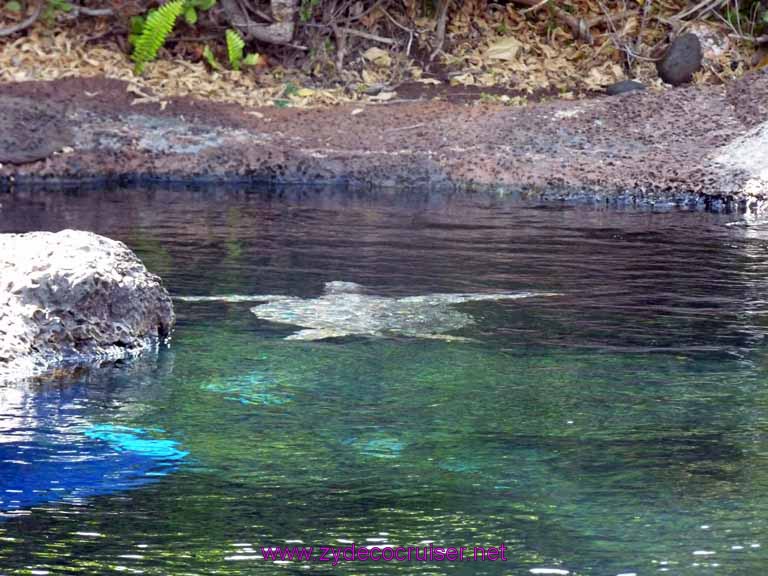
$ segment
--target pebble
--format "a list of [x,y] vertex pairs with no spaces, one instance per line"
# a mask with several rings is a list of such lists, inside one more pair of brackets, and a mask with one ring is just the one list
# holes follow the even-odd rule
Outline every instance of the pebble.
[[616,95],[634,91],[640,91],[645,90],[645,85],[635,80],[624,80],[609,85],[604,88],[606,94],[611,95]]

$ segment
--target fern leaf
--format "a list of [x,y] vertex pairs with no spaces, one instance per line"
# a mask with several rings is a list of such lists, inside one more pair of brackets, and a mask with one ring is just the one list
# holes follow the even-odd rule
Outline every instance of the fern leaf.
[[136,39],[134,52],[131,58],[136,62],[135,69],[135,74],[141,74],[146,63],[156,58],[158,52],[175,26],[176,20],[183,11],[185,6],[184,0],[173,0],[161,6],[149,14],[144,24],[141,35]]
[[260,63],[262,56],[258,53],[248,53],[243,60],[243,64],[247,66],[254,66]]
[[227,29],[225,33],[227,48],[227,53],[230,65],[233,70],[239,70],[242,60],[245,43],[241,35],[235,29]]
[[222,66],[220,65],[212,51],[208,45],[205,45],[202,53],[203,57],[212,69],[219,71],[222,70]]

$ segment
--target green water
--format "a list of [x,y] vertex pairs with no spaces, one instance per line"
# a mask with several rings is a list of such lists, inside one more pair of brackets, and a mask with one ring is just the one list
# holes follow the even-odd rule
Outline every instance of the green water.
[[[757,575],[768,568],[768,368],[764,338],[768,244],[758,230],[727,226],[729,219],[701,214],[653,214],[589,209],[547,209],[519,202],[490,203],[471,197],[442,202],[317,196],[211,195],[156,191],[18,197],[5,210],[3,230],[87,228],[125,240],[176,294],[287,294],[313,298],[328,280],[356,281],[385,296],[530,289],[558,291],[562,297],[464,304],[477,323],[459,331],[470,341],[447,342],[409,338],[347,338],[315,342],[284,341],[294,328],[258,320],[244,303],[176,303],[179,321],[170,347],[137,361],[104,368],[40,388],[16,390],[16,401],[1,402],[0,446],[23,453],[52,434],[71,433],[74,452],[91,450],[75,429],[84,422],[154,430],[190,453],[176,469],[139,485],[77,499],[37,502],[0,520],[0,574],[295,574],[300,573],[399,574],[693,574]],[[349,546],[506,546],[506,561],[424,562],[272,562],[261,558],[261,546]]]

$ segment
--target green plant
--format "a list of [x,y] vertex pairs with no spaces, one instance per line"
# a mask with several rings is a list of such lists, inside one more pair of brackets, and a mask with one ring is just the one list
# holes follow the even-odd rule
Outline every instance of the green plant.
[[228,60],[230,65],[233,70],[239,70],[242,62],[245,43],[240,33],[233,29],[226,29],[225,34]]
[[[232,28],[225,31],[225,36],[227,48],[227,55],[230,66],[233,70],[240,70],[242,65],[251,66],[258,64],[261,58],[258,53],[250,53],[244,56],[244,51],[245,43],[240,33]],[[206,60],[211,63],[206,56]]]
[[[158,53],[173,30],[179,17],[183,16],[186,22],[191,25],[198,23],[198,10],[210,10],[215,4],[217,0],[172,0],[149,12],[146,17],[140,16],[133,17],[130,22],[129,43],[134,47],[132,58],[135,63],[134,73],[141,74],[146,64],[156,58]],[[258,64],[261,57],[256,53],[244,54],[245,42],[241,34],[233,29],[226,29],[225,34],[228,63],[233,70],[240,70],[241,66]],[[201,54],[211,68],[218,71],[223,69],[210,47],[205,45]],[[64,0],[51,0],[59,2]]]
[[53,24],[58,13],[62,12],[67,13],[72,11],[73,7],[71,3],[65,0],[48,0],[42,13],[41,18],[42,20],[50,25]]
[[164,44],[175,25],[177,19],[183,12],[186,4],[184,0],[172,0],[154,10],[150,11],[142,25],[141,33],[135,38],[132,58],[136,64],[134,70],[136,74],[141,74],[146,64],[156,58],[157,54]]
[[186,22],[191,25],[195,25],[198,20],[198,10],[208,11],[216,4],[216,0],[187,0],[185,4],[184,15]]
[[313,9],[320,4],[320,0],[302,0],[299,9],[299,20],[303,23],[309,22],[312,17]]
[[[135,63],[135,74],[141,74],[146,64],[155,59],[158,53],[175,27],[178,17],[183,15],[188,24],[193,25],[198,22],[198,10],[210,10],[215,4],[217,0],[172,0],[151,11],[144,17],[138,16],[131,19],[131,31],[129,37],[129,41],[134,47],[132,58]],[[63,2],[63,0],[50,0],[57,2]]]
[[210,67],[215,70],[219,71],[223,69],[221,65],[216,58],[209,46],[205,45],[202,53],[203,57]]

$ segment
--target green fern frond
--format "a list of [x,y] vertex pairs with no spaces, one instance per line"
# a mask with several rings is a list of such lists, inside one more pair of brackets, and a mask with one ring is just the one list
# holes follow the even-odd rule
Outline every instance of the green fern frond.
[[143,27],[141,35],[136,39],[134,52],[132,58],[136,64],[134,70],[136,74],[141,74],[146,64],[156,58],[158,52],[175,26],[176,21],[185,8],[185,0],[172,0],[149,13]]
[[222,70],[222,67],[216,58],[209,46],[205,45],[202,53],[203,57],[212,69],[219,71]]
[[239,70],[242,60],[245,43],[240,33],[233,29],[227,29],[225,33],[227,48],[227,53],[230,65],[233,70]]

